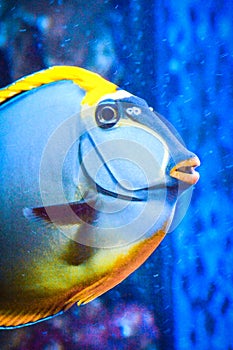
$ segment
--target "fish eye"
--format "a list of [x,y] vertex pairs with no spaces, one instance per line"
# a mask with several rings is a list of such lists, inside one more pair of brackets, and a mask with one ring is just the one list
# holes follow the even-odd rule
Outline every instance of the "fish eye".
[[110,128],[112,127],[118,122],[119,118],[118,110],[114,102],[110,104],[111,103],[105,104],[100,104],[97,108],[95,114],[96,121],[98,126],[102,128]]

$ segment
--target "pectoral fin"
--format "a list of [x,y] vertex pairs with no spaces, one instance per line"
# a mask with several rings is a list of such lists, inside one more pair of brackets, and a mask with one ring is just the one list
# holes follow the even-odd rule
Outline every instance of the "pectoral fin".
[[50,206],[33,208],[26,208],[22,211],[25,217],[30,220],[39,220],[43,221],[47,223],[53,223],[59,225],[65,225],[76,224],[85,222],[86,223],[91,223],[94,219],[97,212],[95,208],[95,200],[87,202],[83,201],[76,202],[58,205],[54,205]]

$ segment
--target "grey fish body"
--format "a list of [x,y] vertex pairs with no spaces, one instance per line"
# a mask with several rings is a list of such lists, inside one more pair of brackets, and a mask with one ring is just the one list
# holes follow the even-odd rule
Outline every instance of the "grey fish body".
[[[0,106],[0,189],[1,204],[0,219],[0,328],[9,329],[38,322],[65,310],[76,302],[87,303],[115,286],[141,265],[156,248],[163,238],[171,225],[179,198],[199,178],[194,169],[199,163],[196,156],[185,148],[168,125],[141,100],[95,74],[76,67],[56,67],[25,78],[0,92],[0,100],[4,101],[6,93],[9,99]],[[57,82],[47,83],[47,78],[54,74],[58,76]],[[17,86],[30,90],[18,95]],[[44,74],[45,78],[44,86],[39,86],[38,82]],[[63,71],[71,77],[63,81]],[[29,88],[25,87],[30,80]]]
[[[0,268],[1,287],[0,292],[8,296],[10,292],[9,285],[15,285],[15,273],[17,273],[17,279],[21,282],[17,285],[20,291],[24,282],[28,280],[27,271],[32,266],[40,264],[40,260],[45,258],[49,262],[53,261],[55,254],[62,250],[61,235],[58,230],[36,222],[31,222],[23,216],[23,208],[38,207],[43,205],[40,193],[39,177],[41,161],[45,147],[54,130],[67,119],[80,112],[80,104],[83,94],[79,87],[68,81],[44,86],[33,93],[26,93],[17,97],[14,103],[10,101],[0,108],[0,157],[1,179],[0,183],[1,205],[1,233],[0,237],[1,241]],[[73,182],[75,167],[72,159],[64,170],[64,175],[67,195],[74,197],[76,189]],[[50,161],[49,178],[56,182],[56,178],[52,174],[56,157],[55,152]],[[60,150],[62,153],[63,143],[71,136],[64,132],[60,145]],[[53,204],[61,203],[57,197],[53,199]],[[74,131],[71,127],[70,133]],[[20,265],[22,269],[18,270]]]

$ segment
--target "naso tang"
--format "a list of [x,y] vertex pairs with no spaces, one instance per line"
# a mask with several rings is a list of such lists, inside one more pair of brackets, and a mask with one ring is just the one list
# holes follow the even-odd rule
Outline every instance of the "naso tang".
[[194,168],[200,164],[198,157],[187,149],[172,126],[149,107],[145,101],[123,90],[96,74],[78,67],[56,66],[23,78],[0,90],[0,194],[1,198],[0,247],[0,327],[6,329],[32,324],[58,314],[71,307],[76,301],[79,305],[90,301],[117,285],[142,264],[156,248],[174,223],[180,221],[185,211],[180,209],[188,206],[191,186],[198,181],[199,176]]

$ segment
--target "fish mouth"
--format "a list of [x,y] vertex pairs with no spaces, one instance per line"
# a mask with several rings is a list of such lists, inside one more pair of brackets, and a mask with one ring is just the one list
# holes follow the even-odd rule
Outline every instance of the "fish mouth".
[[199,173],[194,169],[200,165],[200,161],[198,157],[196,156],[189,159],[180,162],[173,167],[170,171],[170,176],[186,183],[192,185],[196,184],[200,177]]

